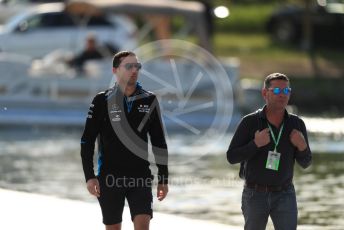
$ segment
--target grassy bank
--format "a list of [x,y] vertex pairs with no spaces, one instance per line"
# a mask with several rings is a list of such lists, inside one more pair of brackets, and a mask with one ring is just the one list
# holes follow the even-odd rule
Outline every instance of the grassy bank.
[[[257,4],[242,4],[235,2],[230,4],[221,2],[229,7],[231,14],[227,19],[216,19],[215,24],[216,32],[213,37],[214,55],[220,57],[237,57],[240,61],[240,67],[239,74],[240,78],[264,80],[265,76],[273,72],[281,72],[286,74],[292,79],[293,95],[291,99],[291,103],[297,105],[300,111],[321,114],[338,114],[344,112],[344,105],[340,90],[337,89],[344,84],[344,52],[340,50],[321,48],[317,48],[311,54],[297,46],[282,44],[273,42],[265,30],[265,23],[277,5],[276,2]],[[215,1],[220,4],[220,0]]]
[[344,85],[344,79],[328,79],[324,78],[320,79],[300,78],[292,79],[292,96],[289,103],[296,105],[298,109],[304,113],[315,113],[320,115],[338,117],[338,115],[343,116],[344,112],[344,102],[341,89],[340,91],[340,87]]
[[217,19],[214,21],[215,27],[218,31],[227,32],[253,33],[261,32],[265,30],[265,24],[267,20],[277,5],[273,3],[263,3],[259,4],[255,3],[251,4],[241,4],[234,3],[229,5],[230,16],[225,20],[221,19]]
[[[230,16],[225,19],[216,19],[215,24],[216,32],[213,38],[214,52],[215,56],[232,56],[237,57],[241,60],[240,73],[242,78],[260,78],[271,72],[283,72],[293,76],[312,77],[316,76],[321,77],[344,77],[344,52],[333,49],[318,48],[311,54],[301,49],[299,46],[282,44],[273,42],[265,30],[265,26],[268,19],[272,13],[278,6],[278,1],[270,1],[270,3],[262,3],[244,4],[236,1],[226,5],[230,8]],[[218,0],[216,4],[226,4]]]
[[217,32],[213,39],[214,45],[214,51],[217,56],[236,56],[245,58],[249,56],[259,59],[267,59],[278,58],[290,60],[296,59],[308,57],[306,53],[294,47],[289,46],[285,45],[276,44],[272,42],[268,34],[264,33],[255,33],[223,32]]
[[344,78],[344,52],[335,50],[321,49],[315,50],[312,57],[305,51],[296,47],[274,43],[266,33],[253,33],[249,34],[245,33],[225,33],[219,32],[214,37],[214,52],[216,56],[225,56],[238,57],[240,61],[240,76],[243,78],[262,78],[272,72],[283,72],[291,76],[298,77],[304,77],[311,78],[315,77],[330,78]]

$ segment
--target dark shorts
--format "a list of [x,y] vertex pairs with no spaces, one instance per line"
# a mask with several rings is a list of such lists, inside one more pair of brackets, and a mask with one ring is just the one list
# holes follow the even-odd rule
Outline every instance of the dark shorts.
[[106,225],[110,225],[117,224],[122,222],[122,216],[126,198],[130,209],[131,217],[132,221],[136,215],[143,214],[151,215],[151,219],[153,217],[152,206],[153,199],[152,194],[152,190],[151,185],[139,186],[116,185],[112,183],[106,183],[105,180],[99,179],[100,185],[100,196],[98,199],[101,208],[103,219],[103,223]]

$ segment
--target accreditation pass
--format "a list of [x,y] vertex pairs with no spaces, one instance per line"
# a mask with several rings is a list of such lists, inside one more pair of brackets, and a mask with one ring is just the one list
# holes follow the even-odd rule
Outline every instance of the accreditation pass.
[[280,160],[281,153],[279,153],[275,151],[270,151],[269,150],[267,159],[266,164],[266,168],[269,169],[273,170],[278,171]]

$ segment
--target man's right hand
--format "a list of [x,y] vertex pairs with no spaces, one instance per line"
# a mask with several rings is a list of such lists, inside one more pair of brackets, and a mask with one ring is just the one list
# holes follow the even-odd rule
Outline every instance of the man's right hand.
[[256,130],[254,141],[257,147],[259,148],[268,144],[269,142],[270,144],[270,139],[269,128],[267,128],[260,131]]
[[89,179],[87,182],[87,188],[90,194],[91,194],[97,197],[100,197],[100,188],[98,179],[94,178],[93,179]]

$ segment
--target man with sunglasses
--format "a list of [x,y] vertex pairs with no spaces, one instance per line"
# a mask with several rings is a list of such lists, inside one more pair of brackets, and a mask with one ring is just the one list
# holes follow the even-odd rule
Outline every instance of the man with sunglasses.
[[304,122],[298,116],[289,113],[286,109],[290,96],[291,90],[288,77],[280,73],[273,73],[266,77],[262,91],[262,95],[266,103],[264,107],[251,114],[246,115],[241,121],[232,139],[227,152],[227,160],[232,164],[241,163],[240,173],[240,177],[244,179],[245,183],[242,195],[242,210],[245,221],[245,229],[252,230],[266,229],[268,218],[270,216],[276,230],[285,229],[295,230],[297,227],[297,207],[295,191],[293,184],[293,173],[295,161],[303,168],[307,168],[311,163],[312,157],[308,142],[306,128]]
[[[158,102],[155,95],[151,92],[144,90],[137,81],[141,64],[134,53],[129,51],[122,51],[114,55],[113,62],[113,72],[116,76],[116,82],[113,87],[96,95],[89,109],[84,131],[81,140],[81,156],[88,192],[97,197],[101,207],[104,223],[107,230],[121,230],[122,215],[125,199],[127,200],[135,230],[148,230],[150,220],[152,216],[152,183],[153,177],[149,168],[148,153],[148,135],[152,145],[152,150],[158,170],[158,176],[157,197],[159,201],[163,200],[168,192],[168,155]],[[94,174],[93,164],[94,146],[97,138],[98,144],[98,175]]]

